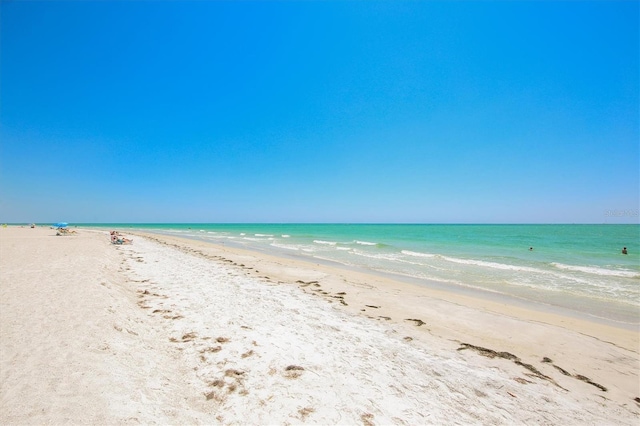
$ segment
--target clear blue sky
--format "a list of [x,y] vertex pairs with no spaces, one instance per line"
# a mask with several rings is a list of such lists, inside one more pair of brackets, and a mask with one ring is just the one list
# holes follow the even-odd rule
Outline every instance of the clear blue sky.
[[639,1],[428,2],[300,1],[262,2],[93,1],[35,2],[1,1],[0,222],[355,222],[594,223],[639,222]]

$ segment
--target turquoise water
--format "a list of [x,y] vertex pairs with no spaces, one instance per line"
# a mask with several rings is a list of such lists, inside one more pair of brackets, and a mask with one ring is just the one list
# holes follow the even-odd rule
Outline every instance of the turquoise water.
[[[567,309],[583,314],[625,324],[640,324],[640,225],[407,225],[253,224],[91,224],[96,226],[139,229],[269,252],[286,256],[335,262],[345,265],[397,276],[426,284],[437,282],[441,286],[507,295],[518,299]],[[628,248],[628,255],[620,254],[623,246]]]

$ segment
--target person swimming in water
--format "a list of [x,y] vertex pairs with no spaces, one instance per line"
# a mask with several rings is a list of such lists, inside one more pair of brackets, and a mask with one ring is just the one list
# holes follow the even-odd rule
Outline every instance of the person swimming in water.
[[628,254],[627,249],[626,247],[623,247],[622,251],[622,255],[623,254],[627,255]]

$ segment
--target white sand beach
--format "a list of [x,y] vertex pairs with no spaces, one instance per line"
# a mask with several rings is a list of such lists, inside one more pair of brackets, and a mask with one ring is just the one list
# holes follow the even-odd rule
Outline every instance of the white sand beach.
[[76,234],[59,236],[51,228],[0,228],[0,424],[33,424],[407,424],[560,424],[637,425],[640,420],[640,365],[638,331],[621,328],[427,288],[360,272],[165,236],[133,234],[133,245],[112,245],[107,232],[81,229]]

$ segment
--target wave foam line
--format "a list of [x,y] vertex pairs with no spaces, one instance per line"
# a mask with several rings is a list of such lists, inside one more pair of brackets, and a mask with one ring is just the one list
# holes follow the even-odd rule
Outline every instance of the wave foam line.
[[364,241],[355,240],[354,243],[367,246],[375,246],[379,244],[377,243],[376,243]]
[[279,248],[296,251],[300,251],[300,248],[298,247],[293,246],[289,245],[275,243],[269,244],[274,247]]
[[334,246],[337,245],[337,242],[328,241],[318,240],[313,240],[313,242],[317,244],[328,245]]
[[416,257],[431,258],[436,257],[436,255],[434,254],[427,253],[415,252],[407,250],[402,250],[401,253],[407,255]]
[[568,265],[554,262],[550,264],[559,269],[580,272],[602,276],[612,276],[632,278],[640,278],[640,274],[634,271],[626,270],[615,270],[597,267],[587,266],[580,266]]
[[508,270],[528,272],[537,273],[546,273],[546,271],[540,269],[523,266],[510,265],[506,264],[478,260],[466,259],[454,258],[445,256],[441,256],[442,259],[455,263],[477,266],[486,267],[494,269]]

